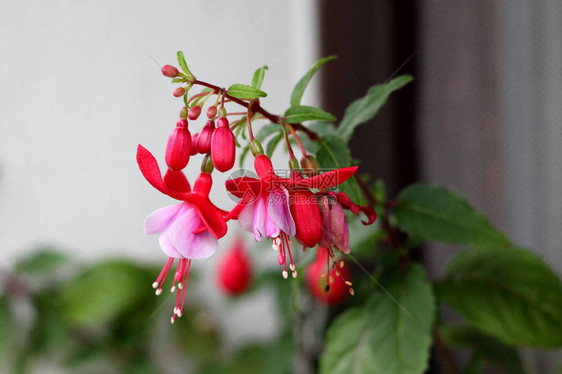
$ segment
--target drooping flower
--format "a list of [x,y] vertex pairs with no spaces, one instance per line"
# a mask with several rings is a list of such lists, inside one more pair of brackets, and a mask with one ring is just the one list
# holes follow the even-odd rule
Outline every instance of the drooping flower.
[[343,210],[345,208],[357,215],[362,211],[367,217],[367,221],[361,221],[365,225],[371,224],[376,220],[377,214],[372,208],[364,207],[354,204],[344,192],[320,192],[318,196],[320,203],[320,209],[322,217],[322,234],[319,242],[320,246],[327,248],[330,254],[332,254],[332,248],[336,248],[343,253],[350,253],[349,242],[349,230],[347,220]]
[[349,270],[344,261],[339,261],[339,263],[331,265],[330,263],[329,252],[327,248],[321,246],[318,248],[316,260],[306,268],[305,273],[308,288],[316,299],[324,303],[332,306],[340,303],[347,298],[348,295],[354,292],[351,286]]
[[[272,249],[279,251],[278,264],[284,266],[283,277],[288,278],[287,263],[287,256],[289,261],[289,268],[292,272],[293,277],[298,276],[290,248],[290,237],[295,235],[299,230],[296,226],[289,204],[289,193],[301,190],[306,191],[310,188],[326,188],[338,185],[346,180],[356,172],[357,167],[343,168],[316,175],[310,178],[284,178],[276,175],[270,159],[262,154],[255,157],[254,166],[259,179],[243,177],[226,181],[226,188],[241,200],[224,219],[238,219],[243,228],[253,233],[256,241],[260,241],[263,236],[273,239]],[[303,220],[299,216],[298,225],[304,225],[311,224]],[[320,216],[313,215],[313,219],[319,221]],[[307,231],[301,227],[301,232]]]
[[229,126],[229,121],[223,117],[217,121],[217,128],[212,132],[211,141],[211,152],[213,163],[216,169],[222,172],[225,172],[229,170],[234,166],[235,160],[235,137]]
[[192,260],[196,260],[208,258],[216,252],[218,245],[218,239],[226,234],[227,227],[223,217],[227,212],[220,210],[209,200],[209,194],[212,184],[212,179],[210,174],[204,171],[200,174],[191,192],[187,179],[183,181],[184,175],[169,171],[163,180],[157,163],[153,155],[143,147],[139,145],[137,151],[137,161],[143,175],[151,185],[161,192],[181,201],[180,203],[162,208],[149,215],[145,221],[145,230],[147,234],[159,234],[159,243],[163,251],[169,258],[153,285],[157,295],[161,294],[164,282],[175,260],[178,261],[172,284],[172,293],[176,288],[176,281],[180,290],[177,295],[174,313],[171,318],[172,324],[176,317],[181,317],[185,300],[187,283]]
[[232,245],[220,260],[217,269],[217,282],[221,290],[227,294],[232,296],[241,294],[247,290],[251,283],[252,279],[252,266],[248,255],[245,249],[244,242],[240,239],[235,239]]

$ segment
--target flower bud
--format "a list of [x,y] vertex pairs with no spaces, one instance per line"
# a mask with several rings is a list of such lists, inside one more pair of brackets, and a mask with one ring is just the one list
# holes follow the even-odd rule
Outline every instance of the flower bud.
[[201,131],[197,141],[197,149],[199,153],[205,154],[211,152],[211,144],[212,136],[215,130],[215,125],[213,120],[209,120],[206,124]]
[[180,74],[179,73],[178,69],[173,66],[169,65],[164,65],[161,69],[162,74],[167,77],[172,78],[176,77]]
[[216,169],[222,172],[228,171],[234,166],[235,160],[235,138],[233,133],[229,127],[228,122],[224,117],[218,120],[218,126],[213,132],[211,140],[211,152],[213,163]]
[[197,149],[197,145],[199,134],[200,133],[195,133],[197,134],[192,135],[192,140],[190,150],[190,156],[196,155],[198,153]]
[[217,127],[229,127],[229,123],[227,118],[226,117],[222,117],[218,119],[217,123]]
[[328,260],[328,250],[324,247],[318,247],[317,257],[314,263],[311,264],[305,269],[307,285],[313,296],[321,302],[331,306],[337,305],[345,300],[352,291],[349,272],[347,265],[343,260],[328,269],[327,274],[325,267]]
[[227,294],[232,296],[241,294],[248,289],[252,280],[252,266],[248,255],[244,248],[243,241],[237,238],[229,251],[220,259],[217,269],[217,280],[219,288]]
[[172,190],[179,192],[190,192],[191,188],[189,183],[186,177],[182,171],[175,171],[171,169],[168,169],[164,177],[164,182],[166,186]]
[[199,116],[201,112],[201,106],[197,105],[189,109],[188,116],[189,120],[196,120]]
[[207,117],[210,119],[216,118],[215,117],[217,113],[217,109],[216,106],[212,105],[214,106],[210,106],[207,110]]
[[317,161],[314,156],[310,155],[306,155],[301,158],[300,162],[302,170],[305,175],[309,177],[315,175],[318,171],[320,167]]
[[183,169],[187,164],[189,162],[191,146],[191,136],[187,128],[188,124],[186,119],[180,119],[177,123],[177,127],[172,131],[169,137],[166,149],[165,160],[169,168],[175,171]]
[[322,219],[316,197],[309,189],[298,189],[297,190],[290,192],[290,211],[295,223],[296,231],[295,237],[303,245],[310,248],[314,247],[319,241],[322,234]]
[[176,97],[180,97],[184,95],[185,93],[185,89],[182,87],[178,87],[173,91],[173,95]]

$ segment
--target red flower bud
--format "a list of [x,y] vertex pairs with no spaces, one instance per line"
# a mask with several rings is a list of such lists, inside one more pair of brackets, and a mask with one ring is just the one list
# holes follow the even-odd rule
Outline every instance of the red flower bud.
[[222,172],[230,170],[233,166],[235,162],[235,138],[233,133],[229,127],[227,118],[220,118],[218,122],[218,126],[212,134],[211,143],[211,154],[213,163],[216,169]]
[[201,131],[197,141],[197,149],[199,153],[205,154],[211,152],[211,142],[213,133],[215,130],[215,124],[213,120],[209,120],[206,124]]
[[322,232],[322,219],[316,197],[310,190],[306,189],[298,190],[294,191],[290,191],[290,208],[291,214],[295,222],[296,230],[296,239],[302,244],[307,247],[312,248],[319,242]]
[[315,298],[324,303],[331,306],[339,304],[346,299],[349,293],[354,294],[351,285],[348,267],[344,260],[331,266],[327,273],[325,268],[328,261],[328,250],[323,247],[318,247],[317,257],[314,263],[310,264],[306,269],[306,279],[308,287]]
[[196,120],[199,116],[201,112],[201,107],[198,105],[196,105],[189,109],[188,116],[189,120]]
[[250,260],[244,248],[243,242],[239,239],[237,239],[231,249],[221,258],[217,268],[217,279],[219,287],[227,294],[232,296],[240,294],[247,290],[252,280],[252,269]]
[[175,171],[183,169],[189,162],[191,146],[191,136],[187,128],[188,124],[186,119],[179,119],[177,123],[177,127],[172,131],[169,137],[166,149],[165,160],[169,168]]
[[207,117],[210,119],[216,118],[215,117],[217,113],[217,109],[216,106],[210,106],[207,110]]
[[199,135],[199,133],[195,133],[197,134],[192,135],[192,140],[190,150],[190,155],[192,156],[197,154],[197,143]]
[[162,74],[167,77],[173,78],[178,76],[179,74],[179,73],[178,69],[173,66],[169,65],[164,65],[161,69]]
[[179,192],[190,192],[191,188],[189,183],[186,177],[182,171],[175,171],[171,169],[168,169],[164,177],[164,182],[166,186],[172,190]]
[[173,91],[173,95],[176,97],[180,97],[184,95],[185,93],[185,89],[182,87],[178,87]]

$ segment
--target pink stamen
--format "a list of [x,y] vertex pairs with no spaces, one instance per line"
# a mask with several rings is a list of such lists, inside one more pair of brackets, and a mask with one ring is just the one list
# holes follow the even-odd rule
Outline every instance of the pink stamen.
[[161,294],[162,286],[166,279],[170,269],[172,267],[174,260],[173,258],[169,258],[166,262],[161,271],[155,282],[153,284],[153,288],[157,288],[157,294]]

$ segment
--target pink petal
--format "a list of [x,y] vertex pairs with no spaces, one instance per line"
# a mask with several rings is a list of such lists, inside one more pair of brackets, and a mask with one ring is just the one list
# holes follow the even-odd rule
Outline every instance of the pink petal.
[[186,253],[193,245],[195,235],[192,231],[199,227],[202,222],[195,209],[190,209],[184,214],[176,219],[169,229],[169,237],[170,241],[176,250],[184,257]]
[[243,229],[249,232],[253,232],[253,223],[254,207],[254,203],[251,203],[244,206],[238,216],[238,220]]
[[266,234],[265,226],[266,228],[266,219],[268,218],[266,202],[264,198],[260,196],[254,203],[253,222],[252,221],[253,227],[253,231],[256,242],[257,241],[261,240],[262,235]]
[[181,209],[183,204],[180,203],[164,207],[159,209],[147,216],[144,222],[144,226],[146,234],[156,234],[161,232],[165,230],[171,223]]
[[[294,236],[296,232],[295,223],[291,214],[288,201],[289,197],[288,191],[284,187],[280,187],[280,189],[271,190],[268,200],[268,210],[269,216],[278,228],[290,236]],[[274,236],[267,235],[271,237],[276,237]]]
[[177,258],[182,258],[181,254],[177,251],[171,242],[169,236],[169,230],[165,230],[159,237],[159,242],[160,246],[163,251],[168,257]]
[[195,260],[204,259],[208,258],[216,252],[218,248],[218,240],[210,231],[206,231],[195,235],[191,247],[184,253],[184,257]]

